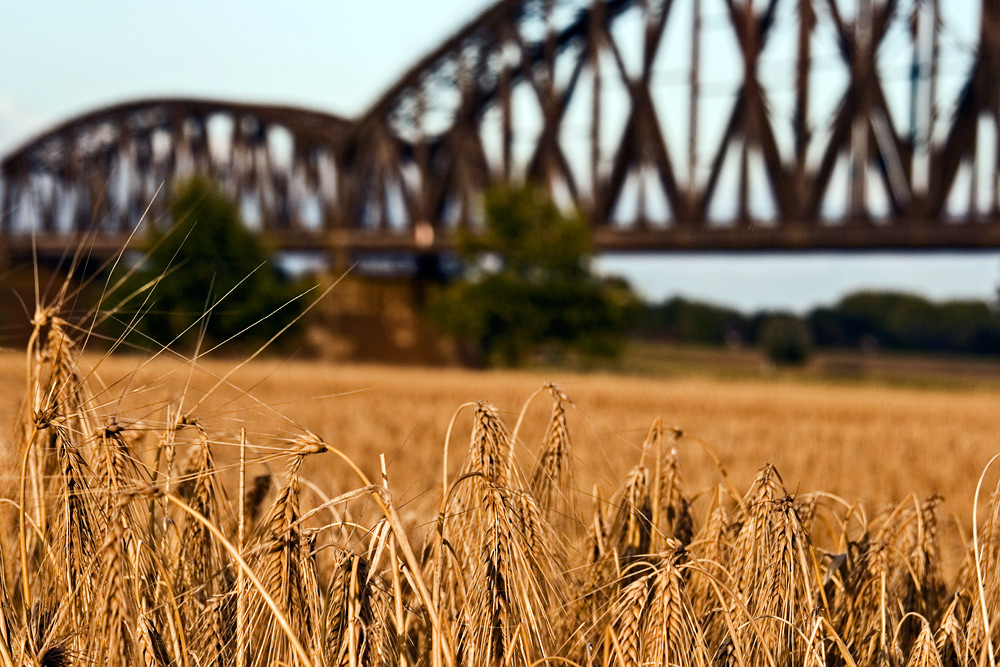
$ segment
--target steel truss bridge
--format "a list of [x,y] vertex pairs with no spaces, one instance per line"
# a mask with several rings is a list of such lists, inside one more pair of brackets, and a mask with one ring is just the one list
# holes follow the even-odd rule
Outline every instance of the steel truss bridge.
[[146,99],[98,109],[52,128],[3,158],[0,174],[0,243],[15,254],[30,247],[33,228],[40,252],[56,252],[86,237],[98,252],[120,248],[149,206],[149,224],[166,224],[164,194],[175,180],[198,171],[215,177],[241,204],[250,225],[277,247],[292,249],[406,250],[446,248],[453,229],[481,225],[480,196],[484,189],[499,182],[537,181],[563,206],[577,206],[589,215],[598,247],[608,250],[683,249],[746,250],[764,249],[979,248],[1000,246],[998,163],[1000,146],[1000,2],[990,0],[500,0],[414,65],[357,119],[294,108],[192,99]]

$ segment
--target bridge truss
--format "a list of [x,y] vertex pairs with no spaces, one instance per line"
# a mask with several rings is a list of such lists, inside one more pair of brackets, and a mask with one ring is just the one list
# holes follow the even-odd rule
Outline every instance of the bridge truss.
[[446,247],[451,230],[479,225],[481,191],[499,182],[530,181],[544,185],[558,202],[588,212],[598,246],[607,249],[768,249],[971,248],[1000,246],[998,191],[1000,134],[1000,4],[992,0],[946,3],[942,0],[501,0],[414,65],[356,120],[291,108],[201,100],[145,100],[101,109],[69,120],[4,157],[0,174],[0,233],[9,247],[23,245],[34,227],[38,244],[58,247],[91,231],[98,244],[119,248],[149,205],[152,225],[163,218],[163,188],[191,172],[212,174],[239,200],[252,225],[276,245],[287,248],[414,249],[417,227],[434,229],[434,247]]

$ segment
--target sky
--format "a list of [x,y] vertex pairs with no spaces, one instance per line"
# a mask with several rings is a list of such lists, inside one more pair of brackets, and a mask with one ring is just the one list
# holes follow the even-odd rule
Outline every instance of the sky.
[[[284,3],[255,0],[202,2],[179,0],[163,3],[129,0],[6,2],[0,29],[0,156],[52,125],[98,106],[151,96],[192,96],[295,105],[350,116],[360,113],[409,66],[490,4],[481,0],[365,0],[294,0]],[[795,255],[664,254],[599,257],[598,266],[602,272],[624,275],[639,291],[654,301],[678,294],[745,309],[786,309],[800,312],[819,304],[829,303],[856,289],[892,289],[920,293],[935,298],[995,298],[1000,279],[1000,251],[956,254],[930,253],[844,255],[815,253]]]

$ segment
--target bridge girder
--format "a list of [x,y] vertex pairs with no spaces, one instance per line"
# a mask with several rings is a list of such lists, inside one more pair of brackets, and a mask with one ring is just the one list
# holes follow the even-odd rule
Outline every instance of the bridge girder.
[[[48,244],[94,229],[105,244],[125,238],[150,203],[154,221],[164,210],[155,189],[195,170],[211,174],[260,219],[252,222],[272,241],[284,247],[410,248],[417,223],[431,224],[441,247],[455,228],[478,225],[478,200],[484,188],[503,181],[535,181],[547,187],[562,205],[580,207],[590,216],[598,245],[611,249],[692,249],[994,247],[1000,244],[998,203],[1000,12],[990,0],[964,10],[946,9],[936,0],[500,0],[414,65],[357,120],[284,107],[201,100],[145,100],[101,109],[62,123],[3,159],[0,228],[10,246],[22,242],[33,224]],[[977,46],[957,73],[941,39],[953,17],[948,11],[978,11]],[[890,66],[902,52],[910,61],[903,88]],[[726,76],[721,96],[710,87],[717,76]],[[946,87],[958,75],[963,85]]]

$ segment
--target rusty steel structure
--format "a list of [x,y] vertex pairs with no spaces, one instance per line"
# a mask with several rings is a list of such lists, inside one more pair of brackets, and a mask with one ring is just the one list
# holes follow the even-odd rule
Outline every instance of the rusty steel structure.
[[120,248],[148,208],[149,224],[163,224],[163,190],[179,177],[196,172],[212,174],[237,198],[254,228],[284,248],[413,250],[445,248],[454,229],[482,224],[479,204],[483,190],[499,182],[534,181],[549,189],[561,206],[577,206],[589,215],[598,247],[613,250],[680,249],[750,250],[761,249],[971,248],[1000,247],[1000,115],[1000,3],[989,0],[500,0],[414,65],[357,119],[282,107],[200,100],[154,99],[107,107],[67,121],[4,157],[0,174],[0,236],[8,248],[24,247],[32,233],[35,246],[57,248],[84,237],[96,247]]

